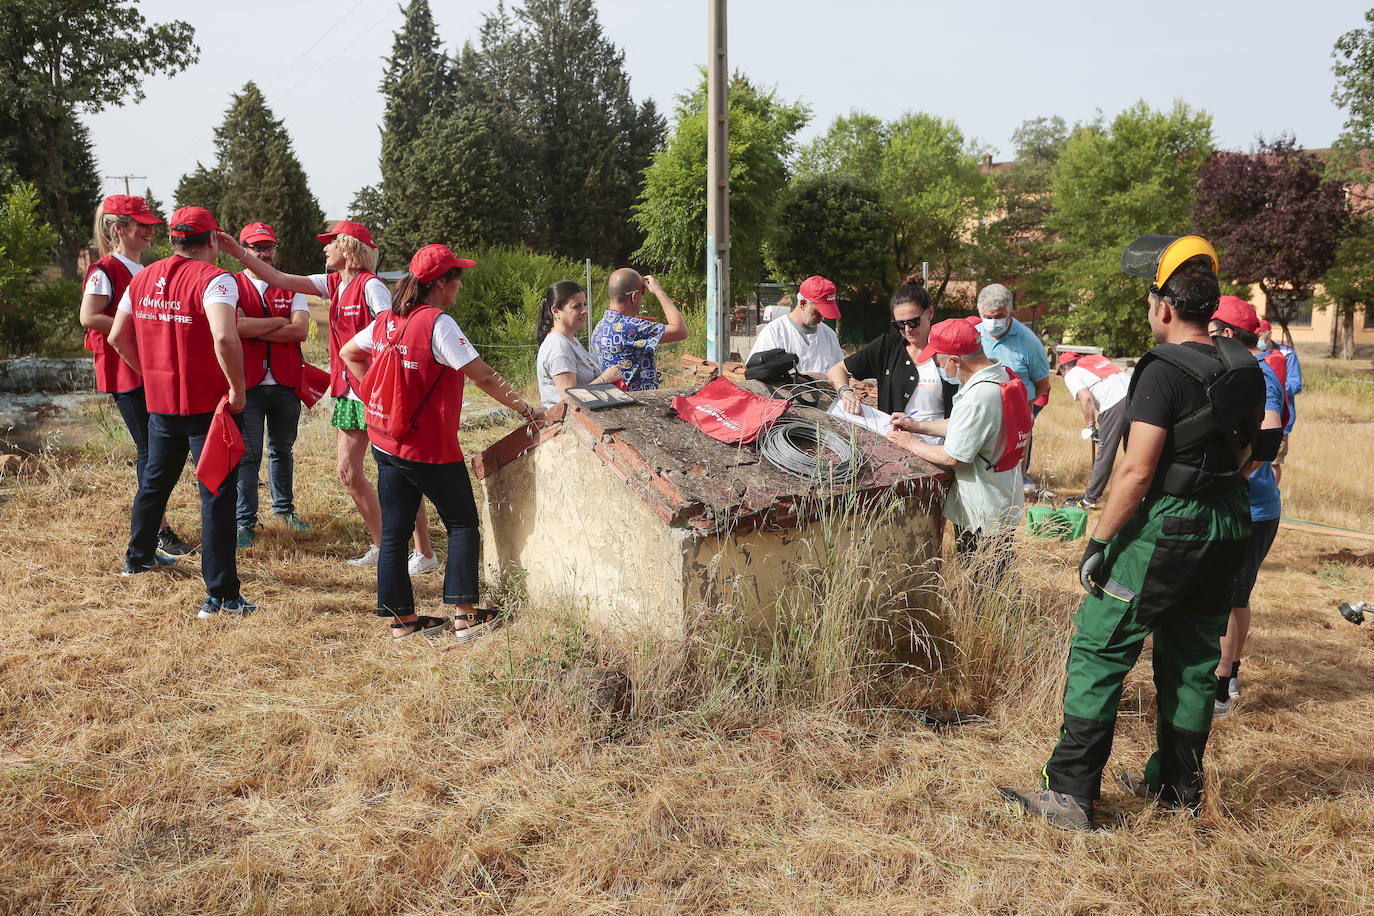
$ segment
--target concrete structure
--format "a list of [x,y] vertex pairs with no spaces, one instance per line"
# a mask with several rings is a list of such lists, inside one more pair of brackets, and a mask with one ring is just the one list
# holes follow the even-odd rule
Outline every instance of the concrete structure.
[[793,406],[786,415],[820,423],[852,437],[864,463],[857,481],[842,494],[823,493],[768,463],[753,446],[733,447],[711,439],[677,417],[669,406],[674,392],[635,392],[638,404],[593,412],[565,403],[556,406],[545,429],[520,428],[478,455],[472,464],[482,489],[479,498],[487,574],[523,568],[528,594],[541,600],[568,597],[585,604],[590,618],[613,626],[682,635],[706,604],[730,604],[745,624],[765,630],[771,627],[777,595],[831,558],[863,555],[897,590],[921,586],[926,572],[916,568],[938,553],[945,479],[935,468],[869,432],[824,415],[821,411]]

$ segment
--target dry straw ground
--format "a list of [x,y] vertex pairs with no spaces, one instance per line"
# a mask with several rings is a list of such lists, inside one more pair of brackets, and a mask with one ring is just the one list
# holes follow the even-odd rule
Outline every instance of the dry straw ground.
[[[341,564],[364,543],[358,519],[334,478],[330,433],[318,411],[307,418],[297,450],[300,511],[316,528],[299,538],[269,526],[240,562],[246,591],[263,609],[247,620],[194,620],[203,592],[194,568],[125,581],[118,576],[131,490],[131,448],[111,434],[81,453],[54,453],[0,488],[0,911],[19,913],[656,913],[661,912],[1374,913],[1374,638],[1336,616],[1337,601],[1374,596],[1374,570],[1327,558],[1343,547],[1368,557],[1374,542],[1282,531],[1254,598],[1256,621],[1238,714],[1218,726],[1209,749],[1209,803],[1199,820],[1186,820],[1106,789],[1095,832],[1072,835],[1012,816],[997,800],[997,784],[1030,785],[1053,741],[1078,545],[1025,541],[1018,587],[999,600],[979,596],[950,564],[925,670],[895,675],[863,650],[890,598],[862,572],[821,574],[781,600],[794,625],[776,653],[756,652],[730,628],[728,610],[703,616],[691,645],[593,631],[568,607],[530,606],[512,589],[513,624],[472,647],[415,639],[394,646],[374,616],[371,576]],[[1374,526],[1374,492],[1368,487],[1374,388],[1312,364],[1286,483],[1290,515],[1347,528]],[[1037,457],[1062,495],[1082,486],[1088,468],[1076,413],[1060,388],[1038,428]],[[1146,666],[1128,680],[1112,768],[1141,766],[1153,740],[1153,690]],[[637,685],[632,717],[605,718],[563,672],[595,664],[623,669]],[[955,706],[985,719],[936,731],[914,709]],[[175,525],[194,534],[196,514],[188,475],[170,507]],[[440,583],[431,576],[419,585],[422,599],[437,603]],[[470,451],[500,430],[465,432]]]

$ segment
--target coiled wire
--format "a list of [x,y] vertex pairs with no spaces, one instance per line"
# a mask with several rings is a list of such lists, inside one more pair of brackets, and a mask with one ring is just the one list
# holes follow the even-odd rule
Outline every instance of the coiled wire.
[[[858,475],[860,463],[849,440],[832,430],[813,422],[782,418],[761,433],[758,441],[760,453],[773,465],[788,474],[814,482],[822,481],[834,484],[847,483]],[[839,460],[826,461],[825,452],[833,453]],[[809,451],[801,446],[812,446]]]

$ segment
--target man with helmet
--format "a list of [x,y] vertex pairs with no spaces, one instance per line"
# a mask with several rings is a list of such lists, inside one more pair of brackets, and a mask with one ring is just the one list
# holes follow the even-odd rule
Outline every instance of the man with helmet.
[[1035,791],[1000,790],[1006,799],[1060,827],[1089,829],[1111,745],[1124,678],[1137,659],[1146,636],[1153,636],[1153,663],[1158,705],[1157,748],[1143,774],[1121,773],[1118,782],[1133,794],[1155,798],[1163,804],[1195,811],[1200,803],[1203,754],[1211,724],[1220,641],[1229,617],[1232,581],[1242,562],[1250,526],[1245,471],[1252,456],[1271,455],[1277,437],[1260,437],[1265,391],[1258,365],[1245,347],[1230,339],[1208,337],[1208,321],[1218,305],[1217,257],[1211,245],[1199,237],[1143,236],[1128,246],[1122,258],[1122,271],[1151,280],[1146,305],[1156,346],[1139,362],[1130,385],[1125,455],[1114,476],[1112,489],[1078,569],[1087,595],[1075,616],[1059,741]]

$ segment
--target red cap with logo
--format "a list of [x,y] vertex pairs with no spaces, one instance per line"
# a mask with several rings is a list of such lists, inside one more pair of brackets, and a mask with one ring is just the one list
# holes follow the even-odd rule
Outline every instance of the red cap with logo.
[[239,240],[242,244],[251,245],[263,242],[269,242],[276,244],[278,240],[272,227],[268,224],[261,222],[255,222],[244,226],[239,235]]
[[1257,333],[1272,332],[1272,326],[1267,320],[1261,319],[1257,326]]
[[325,233],[317,235],[317,239],[323,243],[331,243],[338,235],[346,235],[354,238],[362,242],[371,248],[376,248],[371,235],[367,227],[354,221],[344,220],[337,222],[331,230]]
[[814,303],[821,315],[825,318],[833,320],[840,318],[840,312],[836,300],[836,287],[834,283],[820,276],[812,276],[805,280],[801,285],[798,293],[799,297]]
[[1082,358],[1082,354],[1068,350],[1058,351],[1057,358],[1057,374],[1063,374],[1066,364],[1077,361]]
[[174,238],[183,238],[189,236],[218,231],[219,227],[210,211],[202,207],[191,206],[180,208],[174,212],[169,222],[169,234]]
[[1220,297],[1218,306],[1211,318],[1252,334],[1258,333],[1259,319],[1253,306],[1248,302],[1238,297],[1231,295],[1224,295]]
[[475,260],[459,258],[446,246],[441,244],[430,244],[418,250],[411,260],[409,270],[420,283],[427,283],[441,276],[454,268],[466,268],[475,267]]
[[146,225],[154,225],[164,222],[152,212],[142,197],[118,194],[106,197],[102,205],[102,212],[106,215],[127,215],[136,222]]
[[978,329],[965,319],[952,318],[939,322],[931,328],[928,345],[918,354],[918,363],[924,363],[937,353],[958,356],[982,351],[981,335]]

